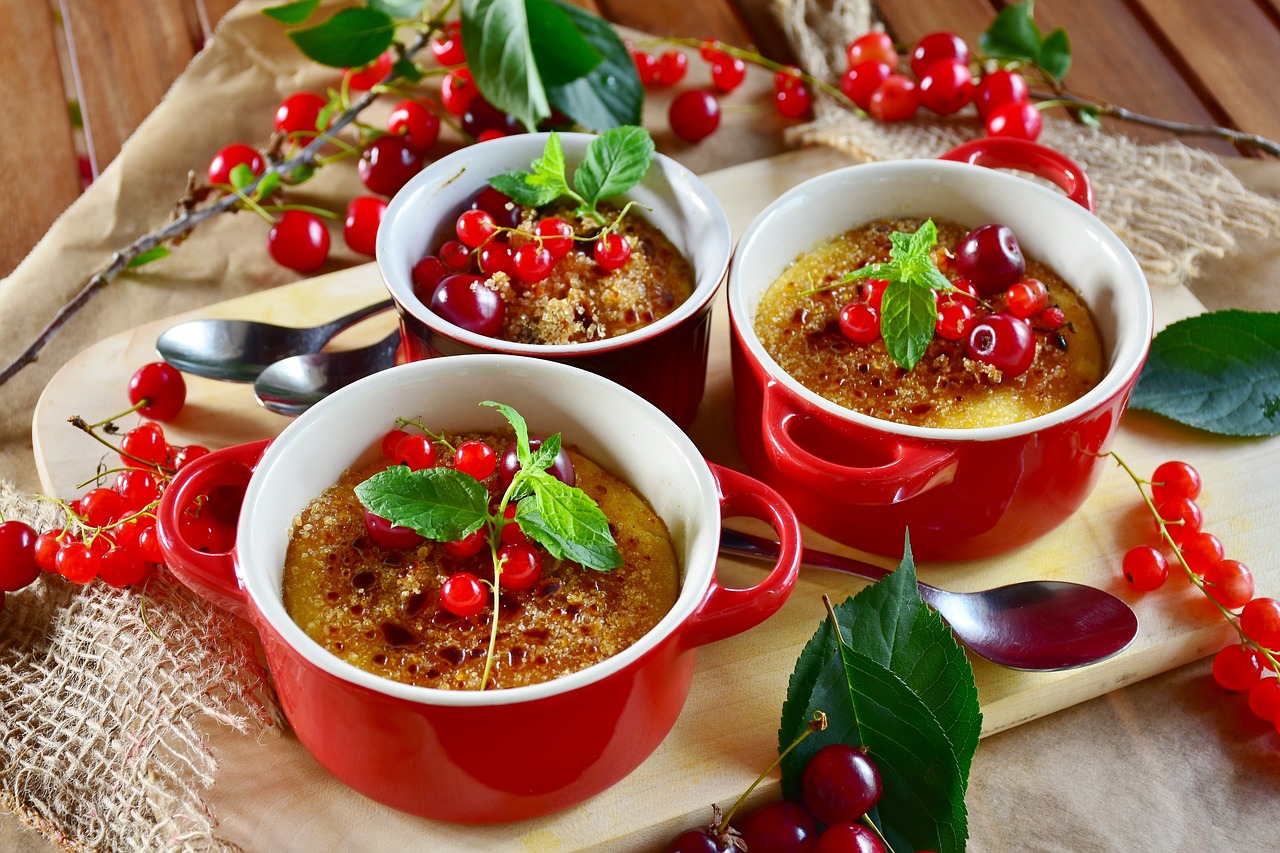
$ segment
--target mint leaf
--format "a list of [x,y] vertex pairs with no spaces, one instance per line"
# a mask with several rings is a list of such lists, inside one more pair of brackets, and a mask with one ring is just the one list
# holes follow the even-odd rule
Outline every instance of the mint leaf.
[[552,465],[560,451],[562,444],[561,435],[556,433],[543,440],[540,446],[532,452],[532,456],[528,467],[534,470],[545,470]]
[[526,421],[515,409],[507,405],[493,401],[483,401],[480,405],[496,408],[508,421],[516,435],[516,441],[517,455],[522,469],[528,467],[531,457],[529,435]]
[[387,468],[355,487],[355,494],[366,509],[398,526],[410,527],[424,537],[438,541],[456,541],[480,529],[489,520],[488,507],[489,494],[485,487],[471,476],[450,468],[433,468],[411,471],[407,466],[398,465]]
[[783,708],[779,734],[780,751],[794,741],[818,709],[828,714],[828,729],[808,736],[782,761],[782,782],[785,795],[797,796],[803,767],[822,746],[835,742],[866,746],[881,774],[884,792],[872,818],[897,850],[933,849],[946,853],[963,850],[968,828],[963,798],[981,721],[973,675],[965,655],[938,616],[924,605],[918,594],[914,564],[908,551],[897,572],[834,608],[841,639],[826,619],[799,655]]
[[588,148],[583,161],[574,174],[574,186],[593,213],[600,200],[623,193],[640,181],[649,169],[655,149],[654,143],[647,131],[640,127],[624,126],[607,131],[592,141]]
[[543,83],[547,87],[564,85],[587,75],[599,65],[603,58],[602,54],[587,40],[560,6],[547,0],[524,0],[528,16],[533,59]]
[[530,179],[534,177],[530,172],[517,170],[491,177],[488,182],[494,188],[508,196],[517,204],[522,206],[541,207],[549,204],[559,198],[561,193],[553,187],[544,184],[531,182]]
[[477,87],[483,95],[494,107],[515,117],[532,133],[540,120],[551,114],[545,89],[534,59],[527,11],[523,0],[462,0],[462,33],[464,50]]
[[561,85],[548,84],[548,100],[558,109],[579,125],[598,132],[617,126],[641,124],[644,93],[635,65],[625,45],[611,26],[599,17],[560,0],[550,0],[561,9],[575,27],[603,58],[587,75]]
[[303,23],[319,6],[321,0],[296,0],[292,2],[266,8],[262,10],[264,14],[282,23],[290,25],[297,25]]
[[1243,436],[1274,435],[1280,432],[1280,314],[1235,310],[1208,313],[1175,322],[1156,335],[1130,403],[1132,408],[1149,410],[1194,427],[1216,433]]
[[1042,42],[1036,64],[1056,81],[1061,82],[1071,67],[1071,48],[1069,38],[1065,30],[1060,27],[1049,33]]
[[340,10],[325,22],[312,27],[289,31],[288,36],[308,58],[323,65],[338,68],[352,68],[364,66],[376,59],[392,44],[396,26],[393,20],[383,11],[366,7],[353,7]]
[[979,45],[985,55],[992,58],[1037,63],[1041,52],[1041,33],[1032,16],[1032,3],[1027,0],[1000,9],[994,21],[980,37]]
[[544,471],[530,471],[529,476],[533,486],[533,496],[518,503],[516,518],[525,534],[539,542],[556,558],[571,560],[596,571],[609,571],[622,565],[621,555],[610,532],[608,519],[591,498],[580,489],[566,485]]

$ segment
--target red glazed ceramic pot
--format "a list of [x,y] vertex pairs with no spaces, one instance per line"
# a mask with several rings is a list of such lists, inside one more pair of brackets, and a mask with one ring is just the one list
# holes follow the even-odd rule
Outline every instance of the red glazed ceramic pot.
[[[690,688],[697,647],[752,628],[782,606],[798,575],[799,523],[773,491],[742,474],[707,463],[684,433],[645,400],[596,375],[552,362],[509,356],[476,356],[463,359],[434,359],[394,367],[342,389],[297,418],[276,439],[218,450],[183,468],[165,491],[157,521],[167,564],[183,582],[211,601],[249,619],[258,630],[284,711],[302,744],[341,781],[383,804],[426,817],[463,822],[514,821],[559,811],[604,790],[631,772],[658,746],[673,725]],[[544,684],[488,691],[453,691],[413,686],[375,676],[331,655],[292,621],[281,602],[281,576],[291,525],[306,503],[338,479],[343,471],[378,457],[381,438],[398,417],[418,417],[437,430],[480,431],[501,428],[506,421],[482,400],[505,402],[523,413],[533,433],[563,432],[564,441],[635,486],[666,522],[682,566],[682,588],[675,606],[654,629],[618,656]],[[721,515],[748,515],[771,522],[784,546],[783,555],[759,585],[748,589],[726,589],[715,578]],[[221,485],[244,489],[233,551],[205,555],[192,550],[178,533],[181,514],[197,497]]]
[[[1081,168],[1051,149],[1020,140],[982,139],[932,161],[897,161],[853,166],[819,176],[785,193],[756,218],[738,243],[728,286],[738,441],[753,473],[780,491],[805,524],[845,544],[890,556],[901,556],[906,530],[916,557],[941,560],[974,558],[1008,551],[1052,530],[1080,506],[1094,485],[1148,351],[1154,321],[1149,291],[1140,267],[1120,239],[1092,214],[1092,191]],[[1024,252],[1048,263],[1087,299],[1099,328],[1108,365],[1099,385],[1058,411],[1013,425],[971,429],[921,428],[873,418],[829,402],[790,377],[765,351],[752,327],[761,297],[786,266],[833,235],[884,217],[940,217],[973,227],[994,221],[1012,227]],[[1022,178],[979,165],[1027,170],[1059,184],[1067,196]]]
[[[650,401],[683,428],[693,422],[705,385],[712,301],[727,269],[733,244],[725,211],[705,184],[677,162],[657,153],[645,178],[622,198],[638,202],[640,212],[662,231],[691,264],[696,281],[692,296],[669,315],[648,326],[614,338],[573,345],[539,345],[507,342],[463,329],[437,315],[415,295],[410,270],[424,255],[435,252],[446,240],[456,239],[455,220],[492,176],[516,169],[528,171],[532,160],[542,155],[548,134],[524,134],[471,145],[430,164],[392,198],[378,233],[376,251],[379,270],[399,310],[406,358],[416,360],[446,355],[501,353],[529,356],[570,364],[609,378]],[[593,135],[568,133],[559,134],[571,174],[582,159]]]

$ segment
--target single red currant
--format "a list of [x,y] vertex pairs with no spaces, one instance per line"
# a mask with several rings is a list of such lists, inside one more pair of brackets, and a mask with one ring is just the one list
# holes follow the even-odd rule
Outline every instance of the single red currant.
[[463,274],[454,274],[446,277],[439,282],[430,301],[430,309],[448,322],[479,335],[493,338],[501,330],[505,315],[505,303],[496,291],[485,285],[485,280],[479,276]]
[[898,74],[891,74],[875,89],[870,98],[867,109],[868,113],[875,119],[882,122],[892,122],[906,120],[915,115],[920,103],[917,84],[908,77]]
[[344,76],[349,89],[355,91],[367,91],[385,79],[391,71],[395,56],[394,50],[387,50],[376,59],[368,64],[358,69],[347,69]]
[[486,186],[473,196],[469,205],[469,209],[486,211],[497,225],[510,228],[515,228],[520,224],[523,218],[523,209],[513,201],[510,197],[491,186]]
[[1169,568],[1167,560],[1161,550],[1149,545],[1140,545],[1132,548],[1125,553],[1122,566],[1124,576],[1127,582],[1139,591],[1152,591],[1162,586],[1168,578]]
[[441,588],[441,604],[449,612],[464,618],[479,614],[488,603],[488,592],[476,576],[467,572],[458,572],[444,581]]
[[1262,667],[1256,651],[1249,647],[1241,644],[1234,644],[1224,648],[1215,655],[1212,665],[1212,671],[1215,681],[1225,689],[1238,692],[1250,689],[1261,677]]
[[713,94],[701,90],[689,90],[678,95],[671,103],[668,114],[669,121],[672,131],[681,139],[687,142],[694,143],[706,138],[718,128],[720,121],[720,106]]
[[1252,712],[1261,719],[1274,722],[1280,715],[1280,680],[1274,677],[1264,677],[1255,682],[1249,690],[1248,703]]
[[450,21],[438,32],[432,36],[429,42],[430,50],[439,64],[447,66],[454,65],[460,65],[466,61],[461,32],[461,21]]
[[514,251],[507,241],[499,239],[494,239],[484,244],[478,253],[478,264],[483,275],[491,277],[500,271],[510,276],[515,274],[514,259]]
[[154,475],[146,469],[133,468],[118,472],[111,487],[120,496],[127,511],[135,512],[148,506],[159,497],[160,487]]
[[849,44],[846,50],[847,65],[851,68],[864,62],[873,61],[883,63],[896,68],[899,58],[892,39],[887,33],[880,31],[873,31],[864,34]]
[[956,298],[944,296],[938,300],[938,315],[935,327],[936,334],[946,340],[956,341],[966,339],[975,314],[974,308]]
[[38,537],[37,533],[30,525],[18,520],[8,520],[0,524],[0,591],[9,592],[24,588],[38,577],[41,569],[36,560],[35,548]]
[[297,210],[287,210],[282,213],[279,220],[270,230],[267,237],[269,254],[280,265],[298,272],[307,273],[317,270],[327,261],[330,245],[330,236],[322,219],[311,211]]
[[656,78],[659,84],[665,86],[671,86],[683,79],[687,71],[688,59],[684,54],[678,51],[666,51],[657,58]]
[[865,61],[850,67],[842,76],[840,82],[841,91],[860,108],[865,111],[869,109],[872,95],[893,72],[893,68],[888,63],[877,61]]
[[973,229],[957,245],[954,262],[957,272],[976,286],[980,295],[991,296],[1013,285],[1025,276],[1026,263],[1014,232],[1006,226],[992,223]]
[[1006,290],[1004,295],[1006,310],[1011,314],[1022,319],[1028,319],[1043,312],[1047,308],[1048,291],[1043,282],[1035,278],[1026,278],[1013,285]]
[[[1166,531],[1171,539],[1179,545],[1189,536],[1200,531],[1203,520],[1202,512],[1196,503],[1188,498],[1183,497],[1165,501],[1157,505],[1157,510],[1160,516],[1166,523]],[[1160,528],[1157,523],[1157,533]]]
[[319,130],[319,117],[327,102],[322,96],[308,92],[301,92],[288,96],[277,108],[274,119],[275,130],[289,134],[298,134],[307,140]]
[[1043,120],[1040,111],[1035,105],[1028,102],[1009,103],[993,109],[985,119],[985,127],[988,136],[1021,139],[1035,141],[1041,133]]
[[135,549],[117,546],[110,549],[101,557],[98,576],[112,587],[121,588],[137,584],[148,575],[148,566],[139,552]]
[[159,541],[159,536],[153,524],[144,528],[138,533],[137,546],[145,561],[152,563],[160,563],[163,559]]
[[[522,543],[504,544],[498,551],[498,560],[501,567],[500,583],[513,590],[526,590],[532,588],[541,577],[543,568],[540,555],[531,544]],[[517,525],[510,524],[504,527],[504,532],[510,528],[519,529]]]
[[572,249],[574,232],[570,224],[558,217],[547,217],[539,220],[535,225],[534,234],[540,238],[540,244],[550,252],[553,259],[557,260],[565,256]]
[[1047,307],[1040,313],[1038,320],[1038,325],[1047,330],[1052,331],[1059,329],[1066,324],[1066,316],[1064,311],[1056,305]]
[[974,321],[966,346],[967,357],[995,366],[1007,378],[1017,377],[1026,372],[1034,361],[1036,346],[1035,336],[1028,323],[1008,314],[993,313]]
[[376,252],[376,236],[387,207],[387,201],[376,196],[362,195],[354,198],[349,202],[344,223],[343,233],[345,242],[352,250],[365,255],[374,256]]
[[838,324],[841,331],[846,337],[858,343],[868,343],[877,339],[881,335],[879,312],[868,303],[860,302],[851,302],[842,309],[838,318]]
[[147,422],[127,432],[121,440],[121,457],[125,465],[131,467],[161,467],[169,460],[169,446],[165,440],[163,430],[158,423]]
[[1211,597],[1228,610],[1236,610],[1246,605],[1253,597],[1255,587],[1252,571],[1242,562],[1231,559],[1222,559],[1208,567],[1203,576],[1205,590]]
[[1179,546],[1183,557],[1191,571],[1198,575],[1202,575],[1209,567],[1224,557],[1224,548],[1219,538],[1210,533],[1199,531],[1187,536]]
[[132,376],[128,385],[128,399],[132,405],[142,404],[137,410],[143,415],[154,420],[169,421],[177,415],[185,403],[186,391],[185,380],[178,369],[164,362],[152,362],[141,367]]
[[777,111],[786,118],[797,119],[806,115],[809,111],[811,104],[811,96],[807,87],[802,81],[793,85],[782,87],[775,91],[774,101]]
[[459,240],[468,247],[475,248],[479,246],[495,234],[497,226],[493,218],[488,212],[481,210],[467,210],[462,212],[456,220],[455,229]]
[[975,90],[974,101],[980,117],[985,121],[992,111],[1007,104],[1016,103],[1024,103],[1029,101],[1029,91],[1025,78],[1016,72],[1005,69],[999,69],[983,75]]
[[118,493],[112,489],[99,487],[88,491],[81,499],[79,513],[90,527],[105,527],[120,519],[126,512],[125,502]]
[[504,511],[504,524],[501,531],[500,538],[501,545],[529,544],[531,540],[523,531],[519,524],[515,519],[518,509],[518,503],[509,503]]
[[44,572],[55,572],[57,554],[62,544],[71,541],[71,534],[64,530],[54,529],[42,532],[38,535],[33,547],[33,556],[38,567]]
[[82,584],[90,582],[100,572],[101,554],[97,553],[86,543],[73,539],[61,545],[55,559],[56,572],[72,582]]
[[1249,601],[1242,610],[1240,620],[1240,627],[1248,637],[1261,646],[1271,650],[1280,650],[1280,602],[1273,598],[1261,597]]
[[809,759],[802,773],[801,787],[804,803],[816,819],[826,824],[857,821],[879,801],[882,789],[879,771],[864,751],[842,743],[832,743],[821,748]]
[[394,550],[402,550],[415,547],[423,542],[424,538],[410,527],[394,525],[387,519],[366,510],[364,518],[366,532],[375,543],[384,548]]
[[719,54],[711,63],[710,73],[712,86],[720,93],[727,94],[735,90],[745,80],[746,70],[746,65],[744,61],[735,57]]
[[940,115],[950,115],[960,110],[973,99],[974,85],[967,64],[956,59],[942,59],[931,64],[919,82],[919,95],[921,105]]
[[210,185],[231,185],[230,173],[238,165],[247,165],[255,176],[262,174],[265,169],[265,161],[258,151],[247,145],[237,143],[224,147],[215,155],[208,166],[207,175]]
[[881,279],[864,279],[858,286],[860,299],[868,304],[878,312],[882,310],[882,302],[884,294],[889,284],[889,280]]
[[411,146],[403,136],[383,136],[370,143],[363,151],[358,166],[358,174],[365,185],[371,192],[388,197],[393,196],[422,168],[422,155]]
[[451,269],[460,271],[466,269],[470,263],[471,253],[469,248],[456,239],[444,242],[439,250],[439,258]]
[[438,139],[441,123],[439,117],[420,102],[412,99],[408,99],[398,102],[387,117],[387,129],[389,133],[402,135],[409,146],[419,153],[425,153]]
[[962,64],[967,65],[969,58],[969,50],[963,39],[951,32],[935,32],[922,37],[915,46],[911,55],[910,63],[913,73],[919,78],[923,77],[936,62],[945,59],[955,60]]
[[515,250],[513,258],[513,267],[516,276],[524,282],[535,283],[544,280],[552,271],[555,261],[549,249],[539,246],[535,241],[523,244]]
[[655,56],[645,51],[632,50],[630,53],[641,83],[645,86],[652,86],[658,84],[658,61]]
[[623,235],[616,232],[608,232],[595,241],[593,255],[596,263],[605,269],[611,271],[621,268],[631,256],[632,247],[630,241]]
[[1157,467],[1151,478],[1153,500],[1158,504],[1170,498],[1185,497],[1194,500],[1199,496],[1202,486],[1201,478],[1197,470],[1187,463],[1178,461],[1167,461]]
[[474,556],[484,549],[487,544],[487,531],[482,527],[462,539],[444,543],[445,550],[455,557],[466,558]]
[[394,448],[392,459],[393,464],[405,465],[413,471],[422,470],[435,467],[437,459],[436,449],[433,441],[425,435],[413,434],[407,434]]
[[471,72],[466,68],[456,68],[447,73],[441,83],[441,101],[446,110],[457,117],[462,117],[467,111],[471,102],[478,94]]
[[477,440],[470,440],[460,443],[455,451],[454,466],[456,470],[468,474],[479,481],[485,480],[494,474],[497,466],[497,459],[494,451],[487,443]]

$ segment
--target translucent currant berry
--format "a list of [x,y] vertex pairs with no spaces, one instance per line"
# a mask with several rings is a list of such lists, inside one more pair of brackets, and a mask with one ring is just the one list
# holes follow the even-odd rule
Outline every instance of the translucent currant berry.
[[[530,544],[519,542],[505,545],[498,550],[498,563],[502,566],[501,584],[516,591],[531,589],[542,576],[542,563],[540,553]],[[504,527],[504,534],[508,527],[519,529],[517,525],[512,524]]]
[[1234,644],[1224,648],[1215,655],[1212,665],[1213,676],[1216,682],[1225,689],[1233,691],[1247,691],[1261,678],[1262,668],[1257,652],[1246,645]]
[[485,186],[472,197],[468,209],[485,211],[491,216],[496,224],[503,227],[514,228],[520,224],[523,218],[523,208],[515,203],[512,198],[491,186]]
[[658,83],[657,57],[645,51],[632,50],[630,53],[642,86],[652,86]]
[[1202,480],[1197,470],[1189,464],[1179,461],[1167,461],[1157,467],[1151,478],[1153,500],[1158,504],[1171,498],[1184,497],[1194,500],[1199,496],[1202,486]]
[[720,93],[725,94],[732,92],[744,81],[746,73],[746,65],[743,60],[720,53],[711,63],[710,69],[712,86]]
[[56,572],[56,558],[61,545],[71,540],[71,534],[64,530],[46,530],[37,537],[33,547],[33,552],[36,563],[41,570],[47,572]]
[[875,765],[863,751],[842,743],[833,743],[823,747],[810,758],[802,773],[801,786],[804,803],[816,819],[827,824],[857,821],[880,800],[882,789],[880,775]]
[[974,309],[969,305],[948,296],[944,296],[939,299],[938,306],[938,316],[935,326],[936,335],[946,340],[956,341],[966,339],[975,314]]
[[910,119],[917,112],[920,102],[917,84],[908,77],[898,74],[891,74],[875,89],[869,100],[867,111],[875,119],[882,122],[892,122]]
[[80,500],[80,514],[90,527],[104,527],[111,524],[123,516],[126,508],[123,500],[119,494],[112,489],[106,488],[96,488],[89,490]]
[[881,335],[879,312],[869,304],[864,302],[851,302],[842,309],[838,318],[838,324],[841,331],[846,337],[858,343],[868,343],[877,339]]
[[684,54],[678,51],[664,51],[657,59],[656,77],[659,84],[665,86],[673,86],[685,77],[688,66],[688,59]]
[[455,228],[459,241],[471,248],[476,248],[496,233],[496,224],[492,216],[486,210],[465,210],[457,218]]
[[356,69],[348,69],[344,75],[349,89],[356,91],[367,91],[385,79],[390,72],[395,58],[395,51],[389,50],[383,53],[377,58],[363,67]]
[[88,583],[96,577],[100,567],[101,555],[95,552],[84,542],[72,540],[65,543],[59,548],[55,561],[56,572],[72,582],[82,584]]
[[111,488],[121,497],[127,511],[136,512],[146,507],[159,497],[160,488],[155,476],[150,471],[134,468],[118,472]]
[[1183,557],[1191,571],[1198,575],[1202,575],[1212,565],[1224,557],[1224,548],[1219,538],[1211,533],[1201,531],[1192,534],[1185,538],[1180,546]]
[[976,286],[981,296],[992,296],[1021,280],[1025,274],[1026,263],[1014,232],[1006,226],[993,223],[974,228],[961,240],[956,249],[955,264],[957,272]]
[[514,257],[514,251],[509,243],[503,240],[494,239],[488,242],[478,252],[478,265],[483,274],[490,277],[499,272],[505,273],[510,276],[515,274]]
[[1248,703],[1252,712],[1261,719],[1274,722],[1280,715],[1280,680],[1274,677],[1264,677],[1255,682],[1249,689]]
[[779,114],[787,118],[798,119],[806,115],[809,111],[811,104],[811,96],[807,87],[802,82],[798,84],[778,89],[775,93],[774,99],[775,107]]
[[879,61],[866,61],[850,67],[842,76],[840,82],[841,91],[860,108],[865,111],[869,109],[872,95],[893,72],[893,68],[889,64]]
[[800,804],[784,800],[771,803],[753,811],[743,819],[740,830],[748,850],[775,851],[782,853],[802,853],[811,849],[818,836],[818,829],[813,816]]
[[535,242],[529,242],[519,247],[514,251],[513,260],[513,271],[520,280],[529,283],[541,282],[549,276],[554,266],[555,261],[549,249],[540,246]]
[[596,263],[605,269],[611,271],[619,269],[629,260],[632,250],[630,242],[626,237],[616,232],[610,232],[597,239],[594,245],[593,255]]
[[456,470],[468,474],[477,480],[482,481],[493,475],[497,467],[497,460],[495,452],[487,443],[477,440],[470,440],[461,443],[455,451],[454,466]]
[[1127,582],[1139,591],[1152,591],[1162,586],[1168,578],[1169,568],[1167,560],[1161,550],[1149,545],[1140,545],[1132,548],[1125,553],[1122,566],[1124,576]]
[[458,240],[450,240],[441,245],[438,255],[441,261],[452,270],[463,271],[469,267],[471,258],[471,250]]
[[488,594],[486,589],[476,576],[466,572],[458,572],[445,580],[441,587],[441,604],[449,612],[464,618],[479,614],[488,603]]
[[127,467],[160,467],[168,460],[169,446],[165,439],[163,430],[158,423],[148,422],[132,429],[125,434],[121,441],[121,459]]
[[487,531],[482,527],[462,539],[444,543],[444,547],[447,552],[456,557],[465,558],[474,556],[487,546]]
[[413,434],[407,434],[395,446],[391,460],[395,464],[405,465],[413,471],[422,470],[435,467],[437,458],[434,442],[425,435]]
[[865,279],[859,286],[859,294],[861,301],[866,302],[878,312],[882,309],[883,296],[889,284],[888,280],[876,279]]
[[381,547],[394,550],[401,550],[415,547],[424,541],[423,537],[411,528],[407,527],[394,525],[388,520],[371,512],[366,511],[364,519],[366,531],[371,539]]
[[1196,503],[1188,498],[1183,497],[1164,501],[1157,504],[1157,511],[1166,524],[1166,530],[1170,538],[1179,545],[1188,537],[1200,531],[1203,520],[1202,512]]
[[1249,601],[1243,608],[1240,619],[1240,627],[1248,637],[1261,646],[1271,650],[1280,650],[1280,602],[1273,598],[1261,597]]
[[846,50],[847,65],[851,68],[858,64],[869,61],[874,61],[884,63],[896,68],[899,58],[892,39],[888,34],[882,31],[873,31],[864,34],[849,44]]
[[1033,278],[1026,278],[1014,284],[1006,290],[1004,296],[1006,308],[1009,313],[1022,319],[1028,319],[1046,310],[1048,299],[1048,289],[1041,280]]
[[504,511],[504,524],[501,530],[500,541],[502,545],[528,544],[532,541],[523,531],[518,522],[514,521],[518,510],[518,503],[509,503]]
[[140,553],[133,548],[113,547],[102,556],[99,565],[99,576],[103,581],[116,588],[122,588],[140,583],[148,574],[148,567]]
[[558,217],[547,217],[539,220],[534,227],[534,235],[540,238],[541,245],[548,250],[553,258],[558,260],[566,255],[573,247],[573,228],[565,221]]
[[1254,592],[1254,580],[1252,572],[1246,564],[1233,559],[1223,559],[1213,564],[1204,572],[1203,579],[1206,592],[1227,610],[1235,610],[1243,607],[1252,599]]
[[1035,336],[1028,323],[1011,315],[1000,313],[992,313],[974,322],[966,345],[967,357],[995,366],[1007,378],[1017,377],[1026,372],[1034,361],[1036,346]]

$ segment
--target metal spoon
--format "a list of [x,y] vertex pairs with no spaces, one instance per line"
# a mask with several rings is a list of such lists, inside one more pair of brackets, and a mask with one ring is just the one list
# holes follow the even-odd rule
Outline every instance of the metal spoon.
[[[942,616],[959,640],[977,655],[1004,667],[1030,671],[1054,671],[1078,668],[1104,660],[1127,648],[1138,632],[1137,618],[1129,606],[1110,593],[1085,585],[1060,581],[1026,581],[978,592],[954,592],[919,583],[920,596]],[[891,571],[863,561],[803,548],[802,564],[845,572],[875,581],[887,576]],[[776,558],[778,542],[726,529],[721,532],[720,550],[753,557]]]
[[257,321],[206,319],[181,323],[163,332],[157,340],[157,350],[163,359],[184,372],[215,379],[246,382],[254,380],[266,367],[287,357],[320,351],[329,340],[353,324],[390,308],[394,303],[389,299],[358,310],[323,325],[306,328],[285,327]]
[[291,416],[296,416],[338,389],[356,380],[390,367],[394,364],[396,351],[400,343],[400,334],[397,330],[375,344],[351,350],[310,353],[285,358],[265,368],[254,382],[254,392],[260,404],[270,411]]

